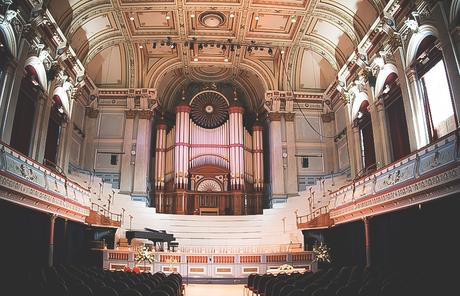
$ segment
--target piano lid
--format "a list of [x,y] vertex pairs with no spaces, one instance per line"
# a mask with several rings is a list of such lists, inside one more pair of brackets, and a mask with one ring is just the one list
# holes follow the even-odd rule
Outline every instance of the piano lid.
[[128,239],[128,243],[131,244],[131,241],[133,238],[146,239],[150,240],[155,243],[158,242],[168,242],[168,243],[175,240],[174,236],[171,234],[161,232],[153,230],[154,229],[149,229],[149,231],[141,230],[134,230],[126,231],[126,238]]

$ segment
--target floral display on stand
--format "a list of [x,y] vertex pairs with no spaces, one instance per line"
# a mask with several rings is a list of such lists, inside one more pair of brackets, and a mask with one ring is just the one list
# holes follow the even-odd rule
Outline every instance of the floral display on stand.
[[155,254],[146,247],[144,246],[140,248],[139,248],[137,253],[135,256],[135,261],[138,265],[141,261],[143,263],[144,267],[144,272],[145,270],[145,266],[147,261],[150,264],[154,262],[155,260],[154,255]]
[[313,247],[314,259],[313,261],[322,262],[332,263],[331,262],[330,249],[328,248],[326,244],[324,244],[321,242],[320,244]]

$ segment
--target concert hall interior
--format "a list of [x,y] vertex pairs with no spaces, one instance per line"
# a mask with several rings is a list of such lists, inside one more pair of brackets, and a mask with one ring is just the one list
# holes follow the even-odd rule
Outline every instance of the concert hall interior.
[[0,295],[133,296],[255,295],[260,296],[346,296],[459,295],[460,244],[458,240],[460,197],[460,0],[22,0],[0,0],[0,270]]

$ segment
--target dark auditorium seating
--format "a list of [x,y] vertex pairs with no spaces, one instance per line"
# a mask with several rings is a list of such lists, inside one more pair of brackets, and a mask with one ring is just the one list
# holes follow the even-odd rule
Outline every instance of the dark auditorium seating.
[[[281,273],[275,276],[270,274],[261,275],[251,274],[248,278],[248,282],[245,287],[254,295],[265,296],[391,296],[414,295],[420,296],[431,295],[443,295],[445,294],[428,293],[430,287],[442,288],[434,281],[421,281],[417,277],[415,271],[411,271],[383,270],[353,266],[347,266],[339,268],[331,268],[313,273],[309,272],[302,274],[285,274]],[[421,286],[426,287],[425,291]]]
[[17,283],[11,283],[16,289],[18,296],[27,295],[70,296],[180,296],[184,295],[183,283],[180,274],[174,273],[167,276],[163,273],[159,272],[154,274],[146,273],[138,273],[102,270],[94,268],[69,266],[56,266],[58,267],[45,268],[37,272],[29,273],[27,280],[27,285],[21,284],[21,277],[18,276]]

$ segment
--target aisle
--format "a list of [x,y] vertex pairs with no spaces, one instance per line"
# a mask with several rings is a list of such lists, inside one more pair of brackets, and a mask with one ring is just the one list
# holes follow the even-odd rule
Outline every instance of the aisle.
[[185,296],[241,296],[243,293],[243,289],[244,285],[236,285],[216,284],[214,285],[210,284],[191,284],[186,287],[186,292]]

